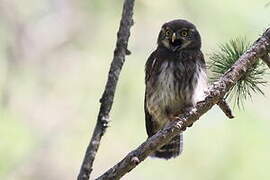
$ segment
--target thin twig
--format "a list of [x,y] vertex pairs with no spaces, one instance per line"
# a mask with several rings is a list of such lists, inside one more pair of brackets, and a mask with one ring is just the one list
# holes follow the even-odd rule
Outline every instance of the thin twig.
[[270,68],[270,57],[268,53],[265,54],[265,55],[261,57],[261,58],[266,65]]
[[221,98],[217,104],[227,117],[231,119],[235,117],[233,114],[231,109],[229,105],[224,98]]
[[120,72],[125,61],[125,56],[130,53],[127,48],[130,34],[130,29],[133,24],[132,15],[133,17],[134,0],[125,0],[124,2],[121,21],[120,22],[120,26],[117,34],[117,38],[116,47],[114,51],[114,55],[108,76],[108,78],[104,92],[100,101],[101,104],[98,116],[96,125],[90,142],[87,148],[83,162],[81,166],[80,172],[77,179],[80,180],[88,180],[92,171],[92,165],[99,147],[101,139],[108,125],[109,118],[109,114],[112,106],[116,87],[118,80]]
[[249,68],[255,63],[257,59],[270,51],[270,27],[253,45],[250,49],[245,52],[237,61],[220,79],[209,88],[209,95],[205,99],[205,100],[197,104],[194,110],[180,117],[179,120],[171,122],[168,126],[158,132],[142,144],[136,149],[131,152],[122,160],[102,175],[96,179],[101,180],[115,180],[119,179],[134,168],[145,159],[151,153],[159,148],[163,145],[167,143],[175,136],[186,129],[186,127],[190,125],[200,118],[205,113],[212,108],[212,106],[219,102],[220,98],[222,98],[229,89],[235,85],[235,84],[241,77],[246,71]]

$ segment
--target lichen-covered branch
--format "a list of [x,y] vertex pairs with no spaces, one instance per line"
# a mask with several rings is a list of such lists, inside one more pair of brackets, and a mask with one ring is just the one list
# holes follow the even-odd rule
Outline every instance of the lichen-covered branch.
[[125,56],[130,53],[127,48],[130,34],[130,29],[133,24],[132,15],[133,17],[134,0],[125,0],[124,2],[121,21],[120,22],[120,26],[117,35],[117,40],[113,58],[109,72],[107,81],[104,92],[100,101],[101,104],[95,128],[90,142],[87,148],[83,162],[81,166],[80,172],[77,179],[80,180],[88,180],[90,175],[92,171],[92,165],[99,147],[101,139],[108,125],[109,118],[109,114],[112,106],[116,87],[118,80],[120,72],[125,61]]
[[220,100],[228,91],[241,77],[246,71],[249,68],[255,63],[257,59],[270,52],[270,28],[268,28],[266,32],[253,44],[251,48],[247,50],[227,72],[215,83],[209,88],[209,95],[205,99],[205,100],[197,104],[193,111],[187,113],[183,115],[176,121],[171,122],[168,126],[158,132],[153,136],[148,139],[136,149],[131,152],[122,160],[102,175],[96,179],[100,180],[115,180],[119,179],[134,168],[145,159],[147,158],[150,153],[156,150],[163,145],[167,143],[175,136],[186,129],[190,125],[200,118],[204,114],[220,101]]

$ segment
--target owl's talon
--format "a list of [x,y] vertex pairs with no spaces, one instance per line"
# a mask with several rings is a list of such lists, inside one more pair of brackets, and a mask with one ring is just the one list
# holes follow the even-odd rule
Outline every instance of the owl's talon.
[[178,116],[174,115],[170,115],[169,118],[171,121],[181,120],[180,119]]
[[188,127],[192,127],[193,123],[187,126]]

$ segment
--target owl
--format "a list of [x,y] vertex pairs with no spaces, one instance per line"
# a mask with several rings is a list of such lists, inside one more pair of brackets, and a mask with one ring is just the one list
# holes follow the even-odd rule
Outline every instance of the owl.
[[[158,131],[163,128],[171,121],[176,120],[178,115],[191,110],[197,102],[203,100],[203,99],[207,90],[207,83],[206,66],[203,54],[201,51],[201,38],[199,33],[195,26],[187,20],[178,19],[165,23],[162,27],[158,37],[156,50],[151,54],[146,63],[145,68],[145,83],[146,87],[145,94],[145,100],[144,104],[145,114],[146,130],[149,138],[152,136]],[[183,151],[183,134],[181,133],[175,137],[167,144],[166,144],[151,155],[154,157],[169,159],[178,156]]]

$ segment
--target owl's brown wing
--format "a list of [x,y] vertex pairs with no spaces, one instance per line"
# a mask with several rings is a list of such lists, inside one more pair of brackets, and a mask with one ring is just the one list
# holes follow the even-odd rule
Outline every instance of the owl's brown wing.
[[149,112],[146,106],[146,94],[145,97],[144,106],[145,116],[145,120],[146,130],[149,137],[153,136],[155,134],[153,130],[153,118]]
[[146,130],[149,137],[155,134],[153,130],[153,118],[151,114],[149,112],[147,107],[147,103],[148,99],[147,95],[149,91],[149,86],[147,85],[149,82],[153,69],[154,64],[156,59],[155,56],[156,52],[154,51],[149,57],[145,65],[145,83],[146,87],[145,92],[144,109],[145,113],[145,120]]

